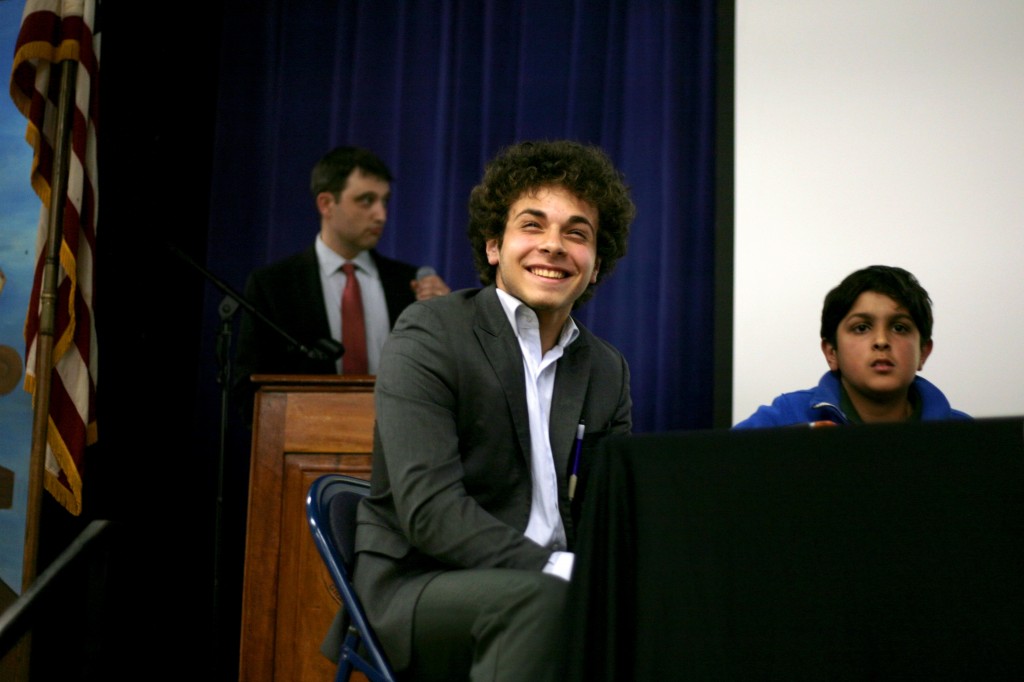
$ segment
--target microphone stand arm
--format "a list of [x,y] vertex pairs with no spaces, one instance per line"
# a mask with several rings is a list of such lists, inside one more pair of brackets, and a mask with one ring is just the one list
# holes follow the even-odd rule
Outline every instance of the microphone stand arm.
[[218,366],[217,380],[221,385],[220,424],[214,538],[213,575],[213,624],[214,636],[219,645],[223,635],[221,593],[221,577],[223,573],[221,546],[223,538],[224,487],[228,409],[232,380],[232,366],[230,353],[232,329],[231,321],[239,306],[270,328],[307,356],[315,360],[335,360],[345,351],[340,343],[329,339],[318,340],[316,348],[308,348],[271,320],[231,287],[172,244],[167,244],[168,249],[222,291],[226,295],[218,307],[221,322],[216,343],[216,354]]
[[203,267],[182,251],[173,245],[167,245],[168,249],[178,257],[193,268],[255,318],[270,328],[290,344],[308,357],[314,360],[335,360],[343,354],[344,349],[339,342],[328,339],[322,339],[317,342],[317,347],[312,348],[300,342],[264,314],[243,296],[208,270]]

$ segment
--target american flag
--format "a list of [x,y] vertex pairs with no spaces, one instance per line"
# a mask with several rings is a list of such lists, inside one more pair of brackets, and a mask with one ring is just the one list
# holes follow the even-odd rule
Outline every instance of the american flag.
[[[26,348],[26,389],[37,399],[40,382],[35,369],[40,342],[43,281],[51,201],[64,202],[56,296],[44,487],[74,515],[82,512],[82,474],[86,446],[96,441],[95,399],[97,371],[97,350],[93,308],[94,259],[98,208],[97,149],[100,39],[96,24],[98,0],[27,0],[16,45],[10,90],[15,104],[28,121],[26,138],[33,149],[31,184],[42,203],[36,249],[36,266],[25,328]],[[59,97],[61,88],[61,61],[76,62],[66,196],[52,197]]]

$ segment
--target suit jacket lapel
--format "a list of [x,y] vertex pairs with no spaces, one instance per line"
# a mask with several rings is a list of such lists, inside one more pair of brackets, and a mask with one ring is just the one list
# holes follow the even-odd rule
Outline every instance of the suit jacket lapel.
[[525,457],[530,451],[530,436],[525,387],[525,376],[522,357],[518,342],[496,293],[494,284],[483,290],[476,298],[476,317],[474,329],[479,343],[506,395],[510,414],[512,418],[520,447],[520,453]]
[[302,339],[303,342],[310,342],[320,338],[330,338],[331,334],[320,276],[319,263],[315,247],[311,247],[304,252],[306,262],[303,270],[305,274],[302,280],[301,286],[303,295],[297,301],[299,305],[306,301],[307,314],[312,316],[316,321],[314,326],[316,335],[314,339]]
[[[591,362],[590,346],[581,326],[579,337],[565,349],[565,353],[558,362],[553,393],[549,429],[552,451],[558,476],[561,478],[567,475],[568,468],[577,426],[582,415],[589,382]],[[599,425],[588,425],[592,429],[597,429]]]
[[[509,410],[513,420],[522,453],[530,453],[530,436],[525,389],[525,379],[522,357],[518,342],[492,284],[477,297],[477,307],[475,331],[480,344],[507,396]],[[567,349],[558,363],[552,400],[549,430],[556,471],[560,479],[566,476],[577,426],[582,415],[588,387],[591,368],[590,346],[585,331],[581,326],[581,334]],[[600,425],[591,425],[592,430]]]
[[388,310],[389,320],[389,326],[393,328],[400,314],[416,300],[415,295],[410,288],[409,283],[413,276],[402,264],[379,254],[375,249],[371,249],[370,254],[377,267]]

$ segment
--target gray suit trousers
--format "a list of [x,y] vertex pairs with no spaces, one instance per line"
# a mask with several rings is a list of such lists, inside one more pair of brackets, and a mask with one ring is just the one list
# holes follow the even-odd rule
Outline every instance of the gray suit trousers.
[[447,571],[432,579],[423,591],[415,608],[412,658],[410,671],[415,681],[435,680],[449,682],[454,680],[493,681],[555,681],[560,671],[565,607],[568,583],[562,579],[536,571],[497,568]]

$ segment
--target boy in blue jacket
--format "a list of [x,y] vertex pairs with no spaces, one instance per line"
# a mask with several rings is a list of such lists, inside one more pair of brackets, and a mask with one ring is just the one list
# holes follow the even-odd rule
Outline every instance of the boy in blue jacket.
[[933,348],[931,299],[913,274],[899,267],[874,265],[852,273],[826,295],[821,318],[821,347],[830,369],[815,388],[781,394],[769,405],[760,407],[751,417],[733,426],[737,429],[806,424],[810,426],[957,419],[971,419],[968,415],[952,408],[943,393],[934,385],[918,375]]

